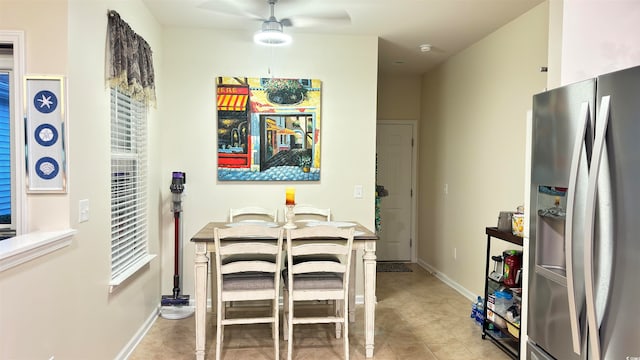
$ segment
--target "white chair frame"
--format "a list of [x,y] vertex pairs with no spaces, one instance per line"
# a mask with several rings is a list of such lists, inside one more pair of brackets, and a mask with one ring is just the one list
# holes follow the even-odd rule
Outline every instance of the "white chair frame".
[[[280,284],[283,248],[283,229],[256,225],[247,225],[228,228],[215,228],[214,233],[217,286],[216,297],[217,314],[216,325],[217,330],[216,359],[220,360],[223,341],[224,325],[242,324],[271,323],[275,350],[275,359],[279,359],[279,302]],[[251,301],[256,300],[270,300],[272,309],[270,316],[226,319],[226,302]],[[240,258],[225,264],[224,258],[231,256]],[[273,257],[276,261],[265,260],[265,257]]]
[[[331,221],[331,208],[319,208],[307,205],[296,205],[293,209],[294,217],[294,221],[302,221],[306,222],[313,221]],[[286,214],[286,207],[284,210],[284,214]]]
[[[349,360],[348,318],[349,284],[350,267],[352,259],[354,228],[339,228],[328,226],[317,226],[287,230],[287,264],[284,297],[284,310],[283,323],[284,339],[288,341],[288,359],[292,360],[293,344],[293,324],[335,323],[336,338],[343,337],[344,349],[344,359]],[[327,316],[301,317],[294,315],[295,301],[309,301],[311,300],[335,300],[335,314]],[[324,261],[321,257],[311,260],[299,262],[294,261],[297,256],[309,257],[326,256]],[[340,260],[326,259],[327,255]],[[341,286],[335,286],[338,282]]]
[[257,206],[247,206],[249,207],[235,208],[231,208],[229,211],[229,222],[237,222],[239,217],[249,217],[255,220],[263,220],[268,221],[277,222],[277,209],[269,209]]

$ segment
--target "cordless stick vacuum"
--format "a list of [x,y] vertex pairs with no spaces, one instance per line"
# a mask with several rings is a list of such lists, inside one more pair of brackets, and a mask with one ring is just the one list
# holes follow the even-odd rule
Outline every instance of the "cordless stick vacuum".
[[[182,262],[181,246],[182,240],[181,232],[180,215],[182,211],[181,202],[182,195],[186,181],[186,174],[183,172],[172,172],[172,181],[170,188],[172,194],[172,211],[174,215],[174,264],[173,291],[173,295],[162,295],[161,304],[164,307],[181,307],[189,304],[189,295],[182,295],[180,287],[180,273]],[[162,316],[168,318],[181,318],[174,312],[168,310],[160,312]],[[191,314],[183,314],[185,317]]]

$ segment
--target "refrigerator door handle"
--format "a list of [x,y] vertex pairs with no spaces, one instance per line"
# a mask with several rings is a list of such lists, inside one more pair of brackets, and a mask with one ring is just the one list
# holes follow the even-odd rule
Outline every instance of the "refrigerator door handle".
[[569,308],[569,313],[573,350],[575,354],[580,355],[581,351],[581,341],[580,326],[578,320],[576,297],[574,284],[573,259],[573,222],[575,207],[575,201],[578,172],[581,161],[585,161],[581,166],[587,166],[586,161],[586,152],[583,159],[583,151],[585,148],[585,137],[587,128],[590,121],[589,102],[584,102],[581,106],[579,118],[580,126],[576,134],[573,148],[568,187],[570,190],[567,195],[567,204],[565,232],[565,250],[566,274]]
[[607,127],[609,122],[610,102],[610,96],[603,96],[601,101],[599,114],[596,120],[595,138],[589,176],[586,205],[585,232],[584,264],[585,270],[585,284],[586,306],[587,319],[589,331],[588,330],[591,349],[590,356],[590,360],[601,360],[601,355],[599,333],[599,329],[596,312],[595,293],[594,266],[594,248],[596,204],[598,192],[598,175],[602,161],[602,156],[604,151]]

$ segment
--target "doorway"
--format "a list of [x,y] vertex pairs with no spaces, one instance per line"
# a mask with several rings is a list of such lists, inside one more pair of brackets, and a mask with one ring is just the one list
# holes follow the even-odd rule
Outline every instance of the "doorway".
[[416,166],[417,147],[414,140],[416,138],[417,126],[416,121],[393,121],[379,120],[377,124],[376,146],[377,152],[377,186],[383,186],[385,190],[380,198],[380,229],[378,233],[379,238],[376,251],[378,261],[414,262],[416,258],[415,243],[415,202]]

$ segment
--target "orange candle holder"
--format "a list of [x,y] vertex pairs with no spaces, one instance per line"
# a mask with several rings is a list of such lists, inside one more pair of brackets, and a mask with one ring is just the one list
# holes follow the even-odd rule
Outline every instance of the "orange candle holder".
[[287,187],[285,190],[285,204],[287,209],[285,216],[287,220],[286,224],[283,227],[286,229],[294,229],[297,227],[293,221],[294,215],[293,209],[295,205],[295,188],[291,187]]
[[295,205],[291,204],[292,205],[287,204],[286,206],[287,210],[285,215],[287,220],[286,224],[282,227],[285,229],[293,229],[297,228],[297,227],[293,221],[294,215],[293,209]]
[[285,204],[288,205],[295,205],[295,189],[291,187],[289,187],[285,189]]

